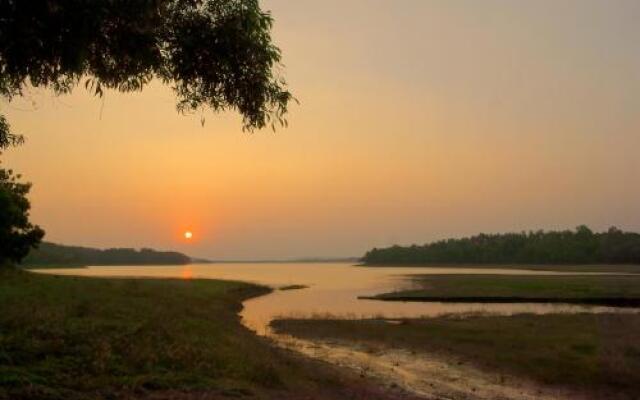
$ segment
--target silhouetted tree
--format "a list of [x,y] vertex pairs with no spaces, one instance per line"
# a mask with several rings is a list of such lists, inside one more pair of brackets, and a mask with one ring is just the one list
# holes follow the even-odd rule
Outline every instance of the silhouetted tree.
[[44,231],[40,227],[32,225],[29,221],[29,217],[30,203],[26,196],[31,188],[30,184],[19,182],[20,176],[14,175],[12,171],[0,168],[0,266],[15,262],[19,262],[28,254],[29,250],[37,245],[44,235]]
[[[177,109],[183,112],[209,107],[214,110],[237,109],[244,118],[244,128],[249,130],[277,124],[287,124],[283,118],[292,95],[287,91],[285,82],[276,72],[281,58],[279,49],[272,44],[271,35],[272,19],[269,13],[262,11],[257,0],[0,0],[0,96],[10,99],[21,95],[27,85],[50,88],[59,94],[69,92],[84,79],[84,86],[101,96],[105,87],[125,92],[139,91],[154,78],[172,86],[177,96]],[[0,128],[0,148],[21,139],[10,133],[3,118]]]
[[9,124],[7,122],[4,116],[0,115],[0,150],[4,149],[11,146],[15,146],[20,144],[24,141],[22,136],[11,133]]

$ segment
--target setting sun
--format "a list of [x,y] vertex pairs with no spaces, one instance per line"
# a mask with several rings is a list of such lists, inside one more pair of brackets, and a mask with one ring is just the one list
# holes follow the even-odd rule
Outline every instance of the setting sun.
[[184,238],[188,240],[192,239],[193,235],[194,234],[190,231],[186,231],[185,233],[184,231]]

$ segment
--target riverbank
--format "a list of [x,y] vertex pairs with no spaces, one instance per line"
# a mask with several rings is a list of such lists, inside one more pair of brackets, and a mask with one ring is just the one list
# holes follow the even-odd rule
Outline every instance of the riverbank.
[[0,399],[153,399],[220,399],[234,397],[248,397],[256,399],[332,399],[336,398],[375,399],[402,399],[410,397],[397,391],[390,391],[324,363],[312,361],[272,346],[267,339],[256,336],[239,323],[238,312],[244,299],[267,293],[267,288],[242,283],[210,280],[134,279],[102,279],[48,276],[13,270],[0,272]]
[[570,276],[549,275],[544,276],[492,275],[416,275],[409,277],[413,288],[366,297],[370,299],[390,301],[419,301],[465,303],[559,303],[584,304],[624,307],[640,307],[640,275],[602,275],[590,276],[586,275]]
[[369,263],[362,263],[358,266],[373,268],[401,268],[405,269],[418,268],[458,269],[462,268],[469,269],[489,269],[542,271],[557,272],[582,273],[640,274],[640,265],[632,264],[545,264],[489,263],[484,264],[472,263],[434,263],[412,264],[405,264],[381,263],[377,264]]
[[[636,341],[640,331],[640,314],[575,314],[537,315],[523,314],[512,316],[448,316],[429,319],[379,320],[319,320],[289,319],[273,321],[272,326],[278,333],[285,333],[301,339],[324,343],[328,342],[362,348],[367,347],[378,353],[405,351],[426,362],[438,362],[445,366],[459,365],[463,368],[477,369],[493,377],[482,381],[497,383],[501,386],[520,386],[529,381],[541,393],[556,393],[560,397],[595,399],[624,399],[637,398],[640,393],[640,344]],[[468,398],[476,398],[474,392],[484,389],[478,385],[468,388]],[[462,379],[458,387],[467,386]]]

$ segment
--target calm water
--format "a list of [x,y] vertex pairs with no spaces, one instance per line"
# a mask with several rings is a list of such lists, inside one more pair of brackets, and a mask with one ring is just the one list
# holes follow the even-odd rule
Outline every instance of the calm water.
[[260,334],[269,334],[268,324],[274,317],[294,317],[329,316],[344,318],[365,317],[408,317],[435,316],[447,313],[486,312],[508,314],[525,312],[536,313],[569,312],[600,312],[616,310],[608,307],[600,307],[558,304],[463,304],[400,302],[386,302],[371,300],[361,300],[357,297],[403,289],[412,286],[406,275],[423,274],[495,274],[518,275],[584,275],[584,273],[574,273],[488,268],[448,268],[426,267],[420,268],[360,267],[345,263],[224,263],[220,264],[196,264],[180,266],[91,267],[84,269],[52,269],[39,272],[68,275],[103,277],[176,278],[189,279],[198,278],[246,281],[278,288],[286,285],[297,284],[310,286],[306,289],[282,291],[276,290],[271,294],[246,301],[242,313],[243,323]]

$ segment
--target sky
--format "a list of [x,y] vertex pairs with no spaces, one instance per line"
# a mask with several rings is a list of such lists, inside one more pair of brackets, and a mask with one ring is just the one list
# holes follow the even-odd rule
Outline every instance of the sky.
[[[476,233],[571,228],[584,223],[599,231],[613,225],[640,232],[640,24],[640,3],[636,0],[295,0],[268,0],[261,3],[275,17],[274,40],[283,52],[283,73],[300,104],[290,108],[289,128],[243,133],[240,118],[233,113],[203,113],[207,123],[202,128],[199,114],[183,116],[176,112],[172,90],[155,82],[138,94],[107,92],[101,100],[79,86],[71,95],[56,97],[48,91],[33,88],[24,99],[0,104],[14,131],[26,134],[27,144],[2,154],[3,165],[17,170],[32,184],[32,219],[47,231],[46,241],[97,247],[145,247],[180,250],[187,254],[221,260],[359,256],[374,246],[420,243]],[[189,242],[182,235],[187,229],[195,235]]]

